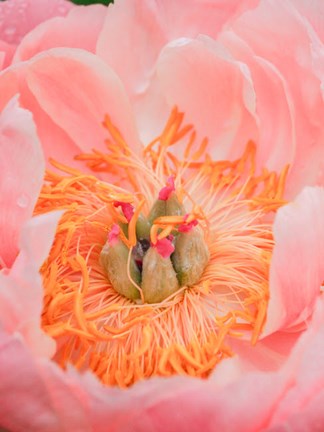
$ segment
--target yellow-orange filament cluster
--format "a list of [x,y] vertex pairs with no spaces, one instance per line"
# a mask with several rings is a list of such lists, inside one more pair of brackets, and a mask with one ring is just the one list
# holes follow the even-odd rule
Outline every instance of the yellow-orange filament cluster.
[[156,219],[153,224],[150,233],[150,238],[153,244],[156,244],[157,240],[161,240],[169,236],[172,231],[176,230],[179,225],[192,222],[194,220],[200,219],[204,220],[207,218],[201,212],[194,209],[192,213],[181,216],[162,216]]
[[[256,146],[249,141],[242,156],[235,161],[214,161],[207,152],[208,142],[205,138],[200,145],[196,145],[196,133],[191,125],[183,125],[183,114],[174,108],[163,132],[139,154],[131,149],[107,116],[104,123],[110,135],[106,154],[98,151],[78,156],[94,171],[107,176],[105,181],[53,161],[53,165],[62,172],[47,172],[45,184],[36,207],[37,214],[59,209],[64,210],[50,255],[41,269],[44,285],[43,329],[57,340],[56,360],[64,368],[69,362],[81,369],[90,368],[105,384],[125,386],[152,375],[167,376],[177,374],[206,377],[219,361],[232,354],[228,346],[229,338],[250,337],[253,344],[257,341],[265,321],[267,308],[269,265],[273,244],[271,228],[271,213],[284,204],[283,191],[288,168],[284,169],[279,175],[266,169],[256,172],[255,154]],[[124,215],[114,206],[115,202],[132,203],[135,210],[126,234],[121,234],[121,238],[130,249],[136,245],[136,222],[140,214],[147,215],[168,175],[174,177],[178,196],[186,208],[186,216],[167,216],[156,218],[151,229],[151,243],[167,236],[182,223],[197,219],[204,231],[210,254],[210,260],[199,282],[190,288],[184,287],[172,296],[159,304],[136,303],[121,296],[112,288],[99,262],[99,257],[112,223],[127,223]],[[184,152],[170,151],[180,142]]]

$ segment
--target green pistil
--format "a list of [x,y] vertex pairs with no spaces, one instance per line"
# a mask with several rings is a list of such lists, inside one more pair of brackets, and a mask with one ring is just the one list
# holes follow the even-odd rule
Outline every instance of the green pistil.
[[100,255],[100,261],[106,272],[111,284],[118,293],[129,299],[135,300],[140,298],[140,293],[132,281],[139,285],[141,281],[141,273],[133,258],[131,256],[129,272],[132,280],[128,277],[128,268],[129,250],[121,240],[119,240],[112,245],[107,244],[104,246]]
[[[108,241],[101,253],[100,260],[114,289],[120,294],[131,300],[136,300],[140,298],[139,286],[142,290],[145,303],[157,303],[161,302],[184,286],[190,287],[198,282],[209,260],[209,252],[200,227],[192,227],[189,232],[175,232],[174,242],[174,251],[170,256],[164,257],[149,243],[151,226],[158,217],[167,216],[178,216],[185,215],[185,209],[178,199],[176,193],[172,191],[168,199],[155,201],[147,218],[141,214],[138,218],[136,226],[137,243],[129,257],[130,252],[127,246],[119,240],[110,245]],[[128,232],[128,224],[119,224],[126,236]],[[127,268],[129,262],[129,274]],[[130,274],[131,280],[127,275]]]

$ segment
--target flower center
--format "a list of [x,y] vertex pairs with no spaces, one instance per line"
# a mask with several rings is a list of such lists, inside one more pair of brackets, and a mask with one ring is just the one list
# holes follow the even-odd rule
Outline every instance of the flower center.
[[278,175],[265,169],[255,174],[255,145],[249,142],[242,156],[234,161],[214,161],[207,151],[207,139],[197,146],[195,132],[190,124],[183,126],[183,115],[175,107],[162,134],[145,148],[142,156],[133,152],[107,116],[104,123],[111,136],[107,143],[107,153],[95,152],[78,156],[95,172],[109,173],[109,183],[53,161],[54,166],[62,172],[47,172],[44,186],[35,210],[37,214],[60,208],[64,210],[50,255],[41,268],[44,284],[44,303],[42,321],[44,330],[57,341],[56,361],[64,368],[69,362],[81,369],[90,369],[106,384],[124,387],[153,375],[165,376],[176,374],[206,377],[219,361],[232,354],[228,346],[231,338],[250,337],[255,344],[265,321],[268,298],[268,274],[273,242],[271,229],[273,214],[284,202],[282,196],[288,167]]
[[158,198],[153,205],[147,217],[139,212],[143,200],[135,211],[131,204],[118,201],[114,203],[114,207],[121,207],[125,221],[112,225],[107,241],[101,252],[100,259],[112,286],[118,293],[132,300],[140,299],[142,303],[159,303],[175,293],[183,286],[191,287],[198,282],[209,259],[209,253],[201,230],[197,227],[199,214],[186,214],[184,207],[180,202],[175,192],[174,178],[170,176],[166,186],[161,189]]

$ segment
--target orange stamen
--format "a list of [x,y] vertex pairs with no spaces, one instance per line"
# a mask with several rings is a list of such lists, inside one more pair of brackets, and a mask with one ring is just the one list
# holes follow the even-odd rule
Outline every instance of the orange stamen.
[[[196,147],[196,133],[191,125],[183,125],[184,115],[174,108],[162,133],[143,150],[144,160],[134,153],[109,117],[105,117],[104,125],[110,135],[106,153],[96,150],[89,154],[79,155],[76,159],[86,162],[93,172],[102,172],[114,177],[114,184],[110,184],[54,161],[53,166],[62,173],[47,171],[44,185],[34,212],[40,214],[60,208],[64,210],[52,249],[41,269],[44,286],[44,300],[42,322],[44,330],[58,341],[57,362],[64,368],[69,362],[81,369],[89,368],[107,385],[128,386],[139,380],[153,375],[168,376],[177,373],[206,378],[219,361],[233,354],[226,345],[227,336],[240,338],[249,334],[252,344],[257,343],[265,322],[267,310],[269,269],[274,242],[271,233],[272,213],[285,204],[284,189],[289,167],[278,173],[256,167],[256,144],[249,141],[242,156],[234,161],[215,161],[208,153],[208,139],[204,140]],[[113,223],[127,223],[126,218],[113,206],[114,202],[132,203],[136,209],[129,223],[127,236],[120,230],[120,238],[129,249],[127,274],[130,280],[130,260],[137,243],[136,224],[141,211],[146,217],[168,175],[175,178],[177,193],[186,208],[187,216],[165,216],[155,219],[149,235],[153,244],[168,236],[182,224],[198,220],[210,253],[210,260],[199,282],[189,289],[183,287],[173,296],[160,303],[148,306],[144,301],[140,285],[134,284],[140,292],[141,300],[136,303],[121,296],[113,289],[100,263],[99,257]],[[182,154],[174,155],[170,148],[181,141]]]
[[145,203],[145,199],[142,199],[135,210],[132,218],[129,223],[128,230],[128,234],[130,246],[135,246],[136,244],[136,223],[143,207]]

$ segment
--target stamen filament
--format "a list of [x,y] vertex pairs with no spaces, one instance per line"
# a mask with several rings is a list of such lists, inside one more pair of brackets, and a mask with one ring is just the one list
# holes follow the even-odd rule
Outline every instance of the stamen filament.
[[[207,137],[196,145],[196,133],[191,124],[183,124],[184,116],[175,106],[162,133],[143,149],[143,159],[131,149],[108,115],[103,123],[110,135],[106,153],[96,150],[89,154],[79,155],[76,159],[87,163],[93,172],[108,173],[114,185],[52,160],[53,166],[64,174],[48,171],[35,213],[40,214],[61,208],[65,211],[60,221],[53,247],[41,270],[45,288],[42,320],[44,330],[58,341],[57,362],[64,367],[70,362],[80,369],[90,368],[105,384],[125,387],[141,379],[154,375],[169,376],[175,373],[206,377],[219,361],[233,354],[226,344],[228,336],[240,338],[249,336],[252,344],[257,343],[265,322],[267,312],[269,269],[274,241],[272,237],[272,213],[285,204],[284,189],[289,167],[278,173],[259,167],[256,162],[256,144],[249,141],[241,157],[233,161],[216,161],[208,152]],[[139,282],[132,280],[131,265],[138,257],[138,249],[142,254],[136,264],[138,273],[144,256],[160,242],[166,239],[176,245],[181,244],[181,237],[189,244],[190,232],[207,244],[210,258],[200,277],[190,287],[182,286],[158,303],[146,304],[142,287],[143,272],[139,274]],[[127,226],[126,236],[120,229],[118,241],[126,251],[124,276],[139,292],[140,298],[127,298],[115,291],[99,261],[100,254],[112,227],[116,222]],[[149,213],[168,177],[174,178],[173,194],[181,211],[158,213],[158,217],[149,221]],[[133,205],[135,211],[129,222],[122,212],[113,205],[117,202]],[[142,231],[141,242],[136,231],[143,219],[147,223]],[[171,152],[181,139],[183,154]],[[174,271],[174,258],[177,254],[173,252],[167,260]],[[153,275],[148,284],[150,290],[156,286]],[[192,224],[194,231],[180,231]]]

